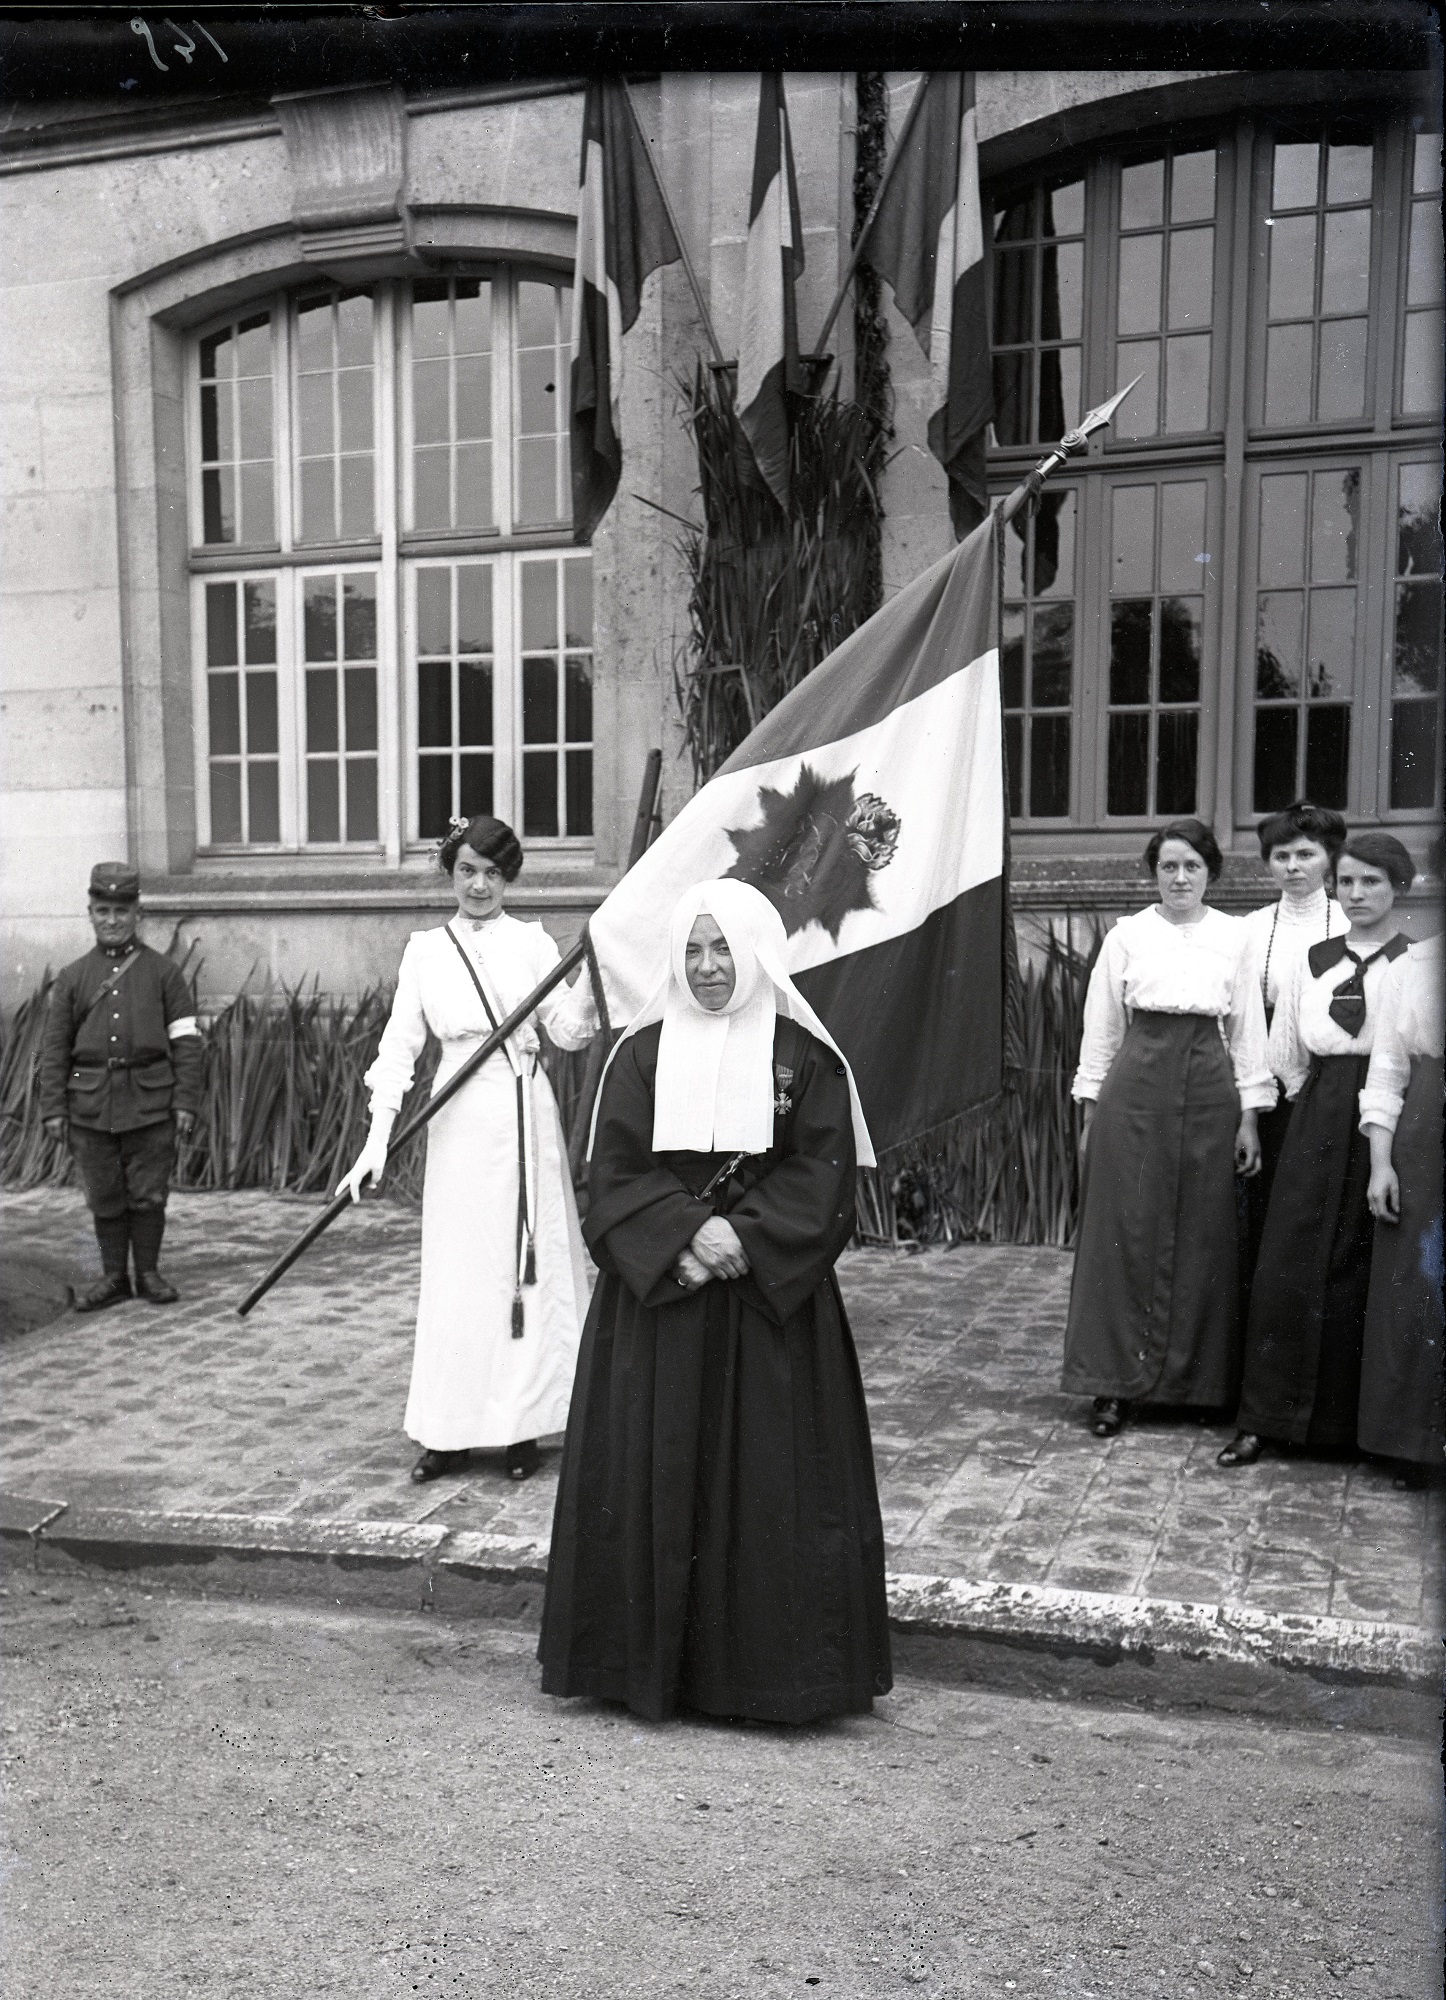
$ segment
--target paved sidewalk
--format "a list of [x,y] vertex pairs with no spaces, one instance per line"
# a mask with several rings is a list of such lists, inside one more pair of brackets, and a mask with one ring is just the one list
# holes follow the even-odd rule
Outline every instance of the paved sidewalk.
[[[1071,1257],[1048,1249],[970,1247],[915,1256],[873,1249],[848,1253],[839,1267],[868,1391],[891,1571],[923,1578],[1170,1601],[1246,1614],[1440,1630],[1444,1494],[1395,1491],[1389,1472],[1375,1466],[1276,1458],[1231,1474],[1213,1463],[1227,1430],[1190,1421],[1145,1421],[1104,1445],[1083,1429],[1084,1406],[1056,1389]],[[546,1548],[555,1489],[556,1449],[532,1482],[511,1486],[497,1456],[479,1458],[464,1478],[418,1488],[407,1477],[416,1450],[399,1429],[408,1380],[420,1226],[416,1208],[383,1201],[341,1221],[245,1322],[233,1303],[315,1210],[310,1201],[256,1194],[174,1196],[164,1265],[184,1293],[182,1305],[163,1311],[137,1302],[86,1318],[74,1314],[10,1340],[0,1352],[0,1487],[81,1509],[107,1509],[334,1524],[411,1523]],[[94,1266],[94,1239],[77,1194],[46,1190],[0,1197],[5,1247],[86,1280]]]

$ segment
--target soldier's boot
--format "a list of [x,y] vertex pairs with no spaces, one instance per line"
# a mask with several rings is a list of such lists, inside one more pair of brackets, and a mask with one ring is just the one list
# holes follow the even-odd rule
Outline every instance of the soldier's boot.
[[163,1209],[133,1209],[128,1216],[130,1241],[135,1265],[135,1285],[137,1295],[151,1304],[162,1305],[178,1302],[179,1293],[157,1270],[160,1247],[164,1231],[165,1214]]
[[76,1300],[76,1311],[93,1312],[127,1300],[133,1295],[126,1267],[129,1242],[129,1226],[127,1216],[116,1217],[94,1217],[94,1226],[101,1253],[104,1275],[99,1281],[82,1291]]

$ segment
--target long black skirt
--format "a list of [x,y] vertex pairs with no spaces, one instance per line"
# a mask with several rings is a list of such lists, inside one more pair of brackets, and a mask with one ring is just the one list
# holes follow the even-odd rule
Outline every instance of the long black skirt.
[[1373,1224],[1366,1202],[1369,1173],[1369,1144],[1358,1128],[1358,1095],[1369,1063],[1366,1055],[1315,1057],[1293,1109],[1265,1223],[1247,1330],[1244,1378],[1237,1422],[1240,1430],[1311,1447],[1336,1450],[1356,1443],[1362,1344],[1372,1256]]
[[1242,1328],[1248,1324],[1249,1306],[1269,1202],[1293,1107],[1283,1099],[1274,1108],[1259,1113],[1257,1123],[1260,1148],[1260,1170],[1255,1176],[1239,1178],[1236,1183],[1239,1220],[1239,1317]]
[[865,1710],[891,1686],[883,1539],[863,1389],[841,1296],[832,1275],[781,1325],[751,1307],[736,1286],[714,1282],[672,1306],[645,1308],[614,1274],[598,1280],[582,1341],[559,1485],[539,1655],[545,1693],[619,1700],[644,1717],[662,1719],[682,1709],[789,1724]]
[[1102,1088],[1091,1127],[1081,1180],[1081,1213],[1066,1335],[1062,1385],[1066,1392],[1169,1405],[1220,1407],[1232,1402],[1238,1380],[1237,1231],[1233,1154],[1240,1104],[1229,1058],[1214,1017],[1140,1012],[1133,1019]]
[[1363,1449],[1383,1456],[1441,1466],[1446,1448],[1446,1380],[1443,1376],[1442,1059],[1416,1057],[1391,1152],[1400,1187],[1400,1215],[1397,1224],[1375,1223],[1361,1375],[1358,1441]]

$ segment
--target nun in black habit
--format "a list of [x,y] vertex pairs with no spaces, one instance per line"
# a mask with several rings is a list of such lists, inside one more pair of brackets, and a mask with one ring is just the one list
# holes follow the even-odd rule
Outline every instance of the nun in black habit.
[[601,1271],[584,1331],[561,1468],[539,1654],[544,1692],[621,1701],[639,1715],[661,1720],[680,1709],[787,1724],[864,1711],[891,1686],[883,1542],[866,1408],[853,1343],[833,1267],[854,1228],[854,1165],[874,1159],[849,1068],[784,970],[785,929],[768,899],[745,883],[719,880],[688,892],[671,919],[669,977],[619,1042],[604,1078],[595,1119],[585,1236]]

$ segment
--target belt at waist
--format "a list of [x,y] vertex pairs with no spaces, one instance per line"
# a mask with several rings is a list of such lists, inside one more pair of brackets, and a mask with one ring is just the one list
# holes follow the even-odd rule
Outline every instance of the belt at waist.
[[72,1058],[72,1067],[112,1071],[148,1068],[167,1061],[168,1057],[162,1053],[127,1057],[109,1057],[77,1055]]

